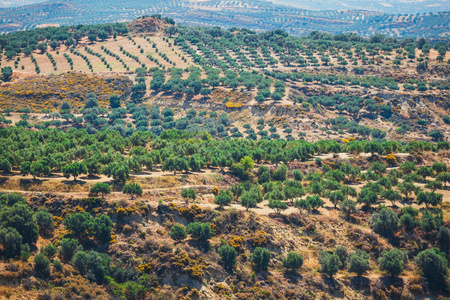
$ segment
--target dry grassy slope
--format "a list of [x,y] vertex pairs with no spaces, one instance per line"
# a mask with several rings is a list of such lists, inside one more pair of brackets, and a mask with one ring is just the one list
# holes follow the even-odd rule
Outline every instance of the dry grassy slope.
[[[375,261],[375,254],[390,246],[388,242],[367,228],[368,214],[362,211],[356,215],[356,224],[344,222],[328,200],[318,214],[301,216],[291,207],[280,216],[274,214],[265,201],[250,213],[245,213],[240,205],[234,205],[225,212],[216,213],[213,203],[213,187],[225,188],[236,182],[234,178],[220,173],[216,170],[175,176],[169,173],[156,172],[132,175],[131,181],[138,182],[144,189],[144,196],[134,201],[124,198],[122,193],[116,191],[107,197],[105,205],[93,211],[94,214],[109,214],[117,223],[120,206],[128,211],[115,228],[115,240],[109,249],[109,254],[116,258],[134,262],[138,264],[151,262],[154,272],[164,272],[162,282],[168,286],[159,288],[156,293],[164,294],[169,286],[198,288],[202,299],[226,299],[224,291],[235,286],[238,290],[244,286],[257,294],[269,289],[275,296],[285,290],[308,291],[320,298],[368,299],[369,287],[374,288],[379,280],[385,280]],[[252,276],[251,264],[244,258],[250,253],[247,249],[239,258],[235,277],[225,273],[218,264],[218,256],[212,251],[203,254],[191,241],[178,245],[167,235],[174,222],[188,223],[182,213],[184,205],[180,196],[180,189],[194,187],[198,195],[197,203],[210,218],[216,217],[215,225],[218,233],[211,241],[213,248],[219,247],[223,240],[229,241],[233,235],[242,236],[247,243],[252,243],[257,236],[274,254],[269,273],[259,276]],[[109,180],[103,177],[97,179],[79,178],[81,184],[73,185],[71,180],[64,180],[60,173],[51,178],[44,178],[41,184],[32,183],[31,177],[22,177],[16,173],[13,177],[0,181],[0,190],[8,192],[26,190],[25,194],[34,208],[44,205],[50,210],[62,209],[64,214],[82,210],[83,205],[75,199],[87,197],[87,191],[96,182]],[[360,248],[371,253],[370,263],[373,269],[364,277],[366,281],[363,285],[354,275],[343,270],[336,275],[336,281],[331,281],[321,276],[318,263],[319,251],[333,249],[340,244],[347,246],[350,251]],[[10,295],[10,299],[37,299],[45,292],[32,289],[40,284],[34,279],[25,280],[18,288],[14,281],[32,271],[32,257],[27,263],[18,262],[13,265],[6,263],[0,264],[0,296]],[[104,288],[90,283],[81,277],[69,264],[64,264],[64,274],[55,272],[52,279],[56,286],[61,284],[77,295],[95,295],[95,299],[108,299]],[[183,274],[165,259],[178,253],[188,253],[191,261],[203,261],[205,265],[203,285]],[[306,258],[299,276],[286,276],[281,265],[281,257],[292,250],[300,252]],[[450,150],[437,153],[423,153],[424,164],[431,165],[435,160],[450,164]],[[178,209],[165,218],[158,217],[156,208],[161,198],[165,204],[174,203]],[[58,227],[53,237],[39,238],[38,247],[55,241],[65,234],[63,225],[57,219]],[[406,286],[417,278],[418,272],[413,263],[409,263],[402,277]],[[450,221],[450,190],[443,190],[444,221]],[[350,159],[357,163],[367,163],[364,156],[353,157],[341,154],[337,159]],[[412,243],[407,236],[399,235],[402,243]],[[336,160],[330,155],[320,157],[324,160]],[[149,213],[142,213],[144,207],[150,207]],[[177,296],[184,295],[182,290],[176,290]],[[262,230],[266,233],[265,237],[257,235]],[[380,201],[386,206],[391,207],[390,202]],[[406,160],[405,155],[397,155],[399,159]],[[53,288],[53,294],[59,294],[58,288]],[[305,166],[313,162],[306,161]]]
[[[361,248],[373,254],[389,246],[386,241],[373,234],[363,226],[350,224],[341,220],[337,211],[331,209],[331,204],[327,203],[325,208],[316,215],[304,216],[296,215],[286,218],[291,212],[284,212],[283,216],[261,214],[259,209],[254,209],[251,214],[231,210],[222,214],[221,221],[215,223],[222,228],[230,228],[231,232],[222,231],[210,241],[214,248],[220,246],[222,239],[227,240],[234,235],[243,236],[245,240],[252,240],[261,229],[266,233],[267,246],[274,254],[269,273],[250,279],[252,272],[250,263],[240,256],[236,273],[247,278],[245,285],[257,286],[257,291],[265,290],[280,291],[293,289],[308,290],[316,295],[316,299],[323,297],[340,297],[344,296],[348,299],[367,299],[367,287],[354,286],[355,276],[341,270],[332,284],[320,275],[318,261],[319,251],[333,249],[340,244],[345,245],[351,250]],[[111,245],[109,252],[111,256],[141,263],[149,259],[146,255],[163,248],[172,253],[172,249],[178,248],[195,256],[198,251],[189,240],[183,245],[178,245],[166,235],[174,221],[185,224],[187,220],[176,216],[162,219],[154,212],[143,218],[135,205],[150,205],[155,212],[158,197],[171,201],[172,195],[179,200],[179,194],[174,193],[173,189],[165,190],[153,194],[148,192],[138,201],[124,200],[123,196],[108,196],[108,205],[104,205],[102,209],[114,218],[118,207],[130,207],[130,214],[122,220],[117,230],[116,241]],[[224,272],[217,263],[217,257],[211,252],[204,254],[199,252],[207,264],[203,285],[172,269],[166,270],[162,281],[168,285],[196,287],[200,290],[201,299],[227,299],[217,291],[216,286],[221,285],[227,289],[237,284],[232,277]],[[79,294],[96,293],[96,299],[107,299],[102,288],[88,282],[77,275],[76,271],[65,263],[65,281],[70,283],[74,292]],[[281,257],[291,250],[302,254],[305,259],[300,275],[291,277],[284,275],[281,265]],[[83,195],[65,194],[56,197],[47,195],[46,205],[50,210],[54,207],[65,207],[66,213],[78,209],[74,205],[64,205]],[[201,178],[208,178],[207,184],[219,183],[214,177],[203,175],[190,175],[184,178],[172,177],[165,178],[176,186],[183,184],[201,184]],[[42,292],[29,291],[18,294],[18,289],[11,286],[3,286],[0,291],[11,293],[13,299],[24,299],[23,295],[35,300]],[[372,286],[381,276],[372,257],[371,262],[372,270],[365,276]],[[44,245],[58,237],[64,228],[60,224],[52,239],[40,239],[37,244]],[[402,277],[406,280],[415,276],[416,272],[411,263]],[[201,196],[199,205],[207,211],[213,212]],[[158,259],[153,259],[151,264],[155,272],[160,268]],[[19,263],[19,269],[24,270],[31,267],[31,263]],[[8,273],[2,272],[3,276],[18,276],[17,272]],[[154,182],[147,184],[159,186],[161,177]],[[357,217],[367,221],[367,215],[361,214]],[[176,200],[180,208],[185,206]],[[31,205],[43,205],[37,201]],[[157,292],[163,293],[164,287]],[[142,238],[141,232],[147,233]],[[178,276],[168,276],[173,273]],[[55,274],[56,279],[61,274]],[[52,293],[58,293],[56,288]]]
[[[228,108],[222,101],[224,95],[214,94],[208,99],[198,96],[181,103],[179,98],[174,99],[171,95],[162,93],[151,95],[145,102],[148,106],[157,105],[162,108],[169,107],[179,112],[176,117],[181,117],[185,115],[185,110],[191,109],[202,110],[214,110],[220,113],[225,112],[235,121],[232,125],[238,127],[241,132],[245,131],[243,125],[249,123],[256,132],[257,120],[261,118],[265,119],[265,130],[269,129],[268,123],[273,122],[278,134],[283,137],[289,134],[283,132],[282,126],[285,122],[293,129],[292,136],[297,137],[300,131],[307,133],[306,140],[315,141],[327,138],[343,140],[352,136],[348,134],[339,134],[335,132],[328,134],[312,127],[313,123],[319,127],[325,127],[324,119],[335,118],[339,116],[346,116],[350,121],[354,116],[341,114],[334,110],[323,108],[316,110],[304,107],[291,101],[274,102],[270,101],[261,104],[257,104],[245,95],[231,94],[224,90],[231,102],[240,102],[244,105],[239,108]],[[387,138],[407,142],[420,139],[429,139],[428,132],[435,129],[440,129],[448,136],[450,136],[449,125],[443,122],[442,117],[449,112],[440,103],[436,104],[436,101],[445,103],[446,95],[437,95],[433,92],[417,93],[407,95],[403,92],[395,91],[387,92],[383,90],[374,91],[360,88],[339,88],[327,86],[327,93],[346,93],[350,95],[367,95],[371,98],[378,98],[382,102],[388,103],[395,107],[397,105],[402,121],[414,126],[419,118],[429,119],[431,124],[427,126],[426,130],[418,128],[413,130],[406,135],[397,134],[395,130],[397,127],[390,120],[386,120],[380,117],[374,119],[360,114],[360,124],[372,128],[377,128],[387,132]],[[301,95],[305,98],[303,90],[307,88],[311,95],[322,95],[324,85],[315,85],[298,83],[292,85],[297,95]]]

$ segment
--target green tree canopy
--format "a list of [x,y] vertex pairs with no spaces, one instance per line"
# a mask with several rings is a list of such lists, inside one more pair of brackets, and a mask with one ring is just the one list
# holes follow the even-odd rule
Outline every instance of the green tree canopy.
[[404,268],[407,261],[407,256],[405,252],[399,249],[394,248],[390,250],[384,250],[381,255],[378,259],[378,262],[380,270],[388,272],[392,276],[397,276],[401,274]]
[[122,192],[131,196],[131,200],[134,200],[134,197],[137,196],[141,196],[143,192],[143,191],[142,187],[138,184],[134,183],[131,183],[124,186]]

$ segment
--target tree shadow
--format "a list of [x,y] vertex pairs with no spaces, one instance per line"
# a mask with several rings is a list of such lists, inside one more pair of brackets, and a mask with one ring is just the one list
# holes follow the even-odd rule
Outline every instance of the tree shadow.
[[364,294],[370,294],[370,279],[367,278],[362,276],[356,276],[350,278],[350,283],[352,288],[361,292]]
[[352,215],[348,216],[341,216],[342,220],[343,220],[349,223],[355,224],[359,224],[358,219]]
[[358,185],[362,182],[356,181],[346,181],[345,184],[348,185],[352,186],[353,185]]
[[391,292],[395,292],[394,294],[398,294],[395,291],[400,291],[404,290],[405,286],[405,284],[402,278],[395,276],[385,276],[381,277],[375,282],[374,287],[374,291],[372,292],[375,292],[375,290],[383,290],[390,294],[394,299],[393,295],[394,296]]
[[401,203],[403,205],[408,205],[412,206],[410,205],[414,204],[414,202],[412,198],[410,198],[407,200],[405,200],[404,198],[400,201],[398,202]]
[[329,287],[330,291],[329,291],[331,295],[335,298],[344,298],[345,296],[344,290],[343,290],[341,285],[335,278],[325,277],[323,280],[325,284]]
[[302,281],[303,281],[303,276],[301,275],[297,272],[285,272],[283,275],[283,276],[289,283],[293,284],[297,284]]
[[97,180],[101,179],[101,177],[97,175],[89,175],[87,176],[82,176],[78,177],[81,179],[90,180]]
[[27,190],[33,185],[36,186],[41,186],[44,181],[48,181],[49,180],[33,179],[20,179],[19,181],[19,185],[22,189]]
[[62,183],[66,185],[71,185],[71,186],[80,184],[83,185],[87,183],[86,181],[80,180],[76,179],[78,180],[63,180]]

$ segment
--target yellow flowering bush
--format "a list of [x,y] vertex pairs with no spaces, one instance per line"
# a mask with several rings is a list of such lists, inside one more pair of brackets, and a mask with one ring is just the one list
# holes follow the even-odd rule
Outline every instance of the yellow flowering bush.
[[138,270],[143,273],[147,273],[151,272],[152,268],[150,263],[146,263],[148,264],[142,264],[138,266]]
[[391,154],[389,154],[385,156],[386,161],[391,165],[395,165],[397,163],[397,159],[395,155]]

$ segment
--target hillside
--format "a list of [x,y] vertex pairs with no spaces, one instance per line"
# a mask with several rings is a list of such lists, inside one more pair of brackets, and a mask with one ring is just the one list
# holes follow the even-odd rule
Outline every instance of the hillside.
[[450,256],[450,80],[450,55],[448,40],[399,39],[378,35],[367,38],[352,34],[333,35],[316,31],[304,37],[292,36],[281,30],[257,32],[244,28],[193,27],[175,24],[169,17],[142,17],[131,22],[38,29],[9,34],[0,39],[1,55],[0,122],[0,299],[356,299],[444,299],[450,296],[449,262]]
[[408,1],[388,0],[383,2],[374,0],[365,1],[355,0],[331,1],[322,1],[324,0],[312,1],[286,0],[272,0],[274,3],[292,6],[304,9],[315,10],[323,10],[324,6],[329,10],[368,10],[394,14],[409,14],[429,12],[446,11],[450,9],[449,3],[445,0],[437,1]]
[[[390,138],[395,136],[391,120],[424,129],[415,122],[422,120],[426,121],[428,130],[438,129],[443,124],[440,109],[448,109],[448,81],[450,52],[426,43],[419,49],[406,41],[385,39],[377,43],[352,35],[329,41],[330,37],[318,33],[302,38],[246,32],[214,30],[179,26],[176,35],[164,33],[164,24],[159,31],[155,31],[156,25],[148,25],[143,19],[126,26],[118,25],[117,30],[131,30],[130,34],[114,35],[92,42],[89,38],[89,31],[85,31],[74,47],[64,45],[72,38],[61,42],[50,39],[39,44],[46,47],[28,54],[27,50],[40,45],[29,46],[15,51],[23,51],[20,55],[8,58],[8,50],[1,60],[1,66],[13,68],[12,82],[19,81],[15,84],[6,83],[0,89],[0,101],[3,106],[17,110],[28,106],[34,112],[58,106],[62,101],[68,101],[73,107],[79,107],[84,101],[83,93],[72,93],[72,86],[85,75],[59,75],[69,71],[92,74],[100,80],[99,74],[110,80],[118,75],[128,75],[132,80],[143,84],[134,84],[136,90],[132,96],[145,103],[177,103],[181,100],[190,106],[196,107],[191,98],[206,105],[234,113],[237,119],[247,111],[263,116],[277,115],[280,110],[282,114],[293,115],[300,112],[313,119],[300,126],[289,119],[295,137],[302,128],[311,128],[314,119],[316,113],[320,113],[320,119],[336,117],[340,113],[358,119],[370,126],[385,131]],[[110,94],[127,95],[133,90],[133,82],[119,79],[126,84],[103,90],[105,101]],[[191,90],[184,82],[178,83],[180,79],[188,80],[202,80],[202,85]],[[336,95],[354,99],[357,104],[353,107],[345,107]],[[60,29],[46,29],[57,37],[70,28]],[[427,131],[419,130],[412,138],[426,139]],[[86,93],[99,91],[85,85],[83,81],[79,83]],[[387,111],[371,108],[368,102],[387,107]],[[46,92],[37,88],[29,89],[30,85],[36,86],[41,81]],[[51,75],[50,88],[45,87],[48,78],[34,75]],[[23,33],[17,33],[17,39],[26,38]],[[321,104],[321,109],[313,108],[317,102]],[[244,47],[245,41],[254,41]],[[158,83],[160,77],[166,84]],[[27,105],[28,99],[36,99]],[[256,43],[261,37],[265,41]],[[264,74],[267,78],[261,83]],[[79,33],[71,31],[74,36]]]
[[[263,0],[223,1],[219,0],[205,1],[152,1],[150,6],[148,1],[140,0],[106,0],[102,1],[80,0],[66,0],[62,1],[53,0],[42,3],[4,10],[0,11],[0,32],[4,33],[46,26],[89,24],[130,21],[145,14],[163,14],[172,18],[178,23],[191,26],[219,26],[223,28],[244,27],[255,30],[269,30],[282,29],[293,35],[307,35],[315,30],[336,34],[353,32],[365,36],[380,34],[396,37],[405,37],[446,38],[450,34],[448,5],[443,2],[441,6],[427,6],[429,1],[421,1],[415,5],[401,2],[401,11],[383,12],[378,9],[380,4],[375,5],[374,10],[369,10],[366,4],[346,7],[334,2],[327,3],[327,10],[308,10],[288,5],[282,5]],[[321,5],[321,1],[315,1],[313,5]],[[425,6],[424,10],[416,11],[412,8],[419,9]],[[403,10],[406,5],[409,10]],[[415,12],[405,13],[411,10]]]
[[1,1],[0,2],[0,8],[4,8],[15,7],[23,6],[32,4],[45,2],[47,0],[3,0]]

